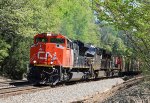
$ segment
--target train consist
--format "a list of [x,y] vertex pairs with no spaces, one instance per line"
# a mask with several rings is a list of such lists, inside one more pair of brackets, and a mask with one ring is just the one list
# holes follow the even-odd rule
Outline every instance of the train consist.
[[[57,83],[61,82],[65,82],[79,80],[83,80],[92,79],[100,77],[108,77],[116,75],[118,75],[129,72],[129,70],[124,69],[125,67],[123,63],[123,58],[121,57],[116,56],[112,56],[112,54],[104,49],[97,47],[94,46],[90,44],[84,44],[83,42],[76,40],[71,40],[65,36],[61,34],[46,33],[42,33],[34,36],[34,44],[31,46],[30,51],[30,63],[27,76],[28,81],[29,81],[36,84],[47,84],[54,85]],[[133,70],[135,71],[139,70],[137,69],[138,70]]]

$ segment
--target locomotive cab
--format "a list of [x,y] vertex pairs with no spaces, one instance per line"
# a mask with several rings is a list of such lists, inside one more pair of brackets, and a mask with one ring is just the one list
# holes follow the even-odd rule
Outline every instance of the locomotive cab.
[[30,64],[36,66],[61,66],[65,67],[73,65],[72,61],[71,59],[73,58],[70,58],[72,53],[71,52],[71,41],[64,36],[60,34],[53,34],[43,33],[41,34],[37,34],[34,38],[34,45],[31,46],[30,51]]

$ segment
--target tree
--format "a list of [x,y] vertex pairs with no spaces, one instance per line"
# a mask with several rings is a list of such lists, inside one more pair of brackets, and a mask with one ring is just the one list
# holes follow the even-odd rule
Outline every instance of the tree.
[[20,79],[22,78],[22,74],[26,71],[26,66],[29,62],[29,48],[33,41],[33,36],[37,33],[50,32],[59,33],[59,32],[67,36],[72,39],[78,39],[86,43],[91,42],[96,45],[99,45],[100,43],[98,39],[99,35],[97,26],[94,23],[94,18],[92,9],[90,8],[91,2],[88,0],[1,0],[1,6],[0,11],[1,15],[0,22],[1,20],[0,27],[0,48],[1,46],[0,55],[0,62],[1,72],[3,71],[4,75],[9,77],[13,79]]
[[98,13],[98,17],[100,20],[101,21],[105,21],[104,25],[114,25],[116,29],[123,31],[123,36],[128,39],[128,43],[126,43],[131,45],[127,45],[131,50],[132,48],[134,52],[132,53],[137,54],[138,58],[139,59],[143,62],[145,67],[150,71],[150,57],[150,37],[149,33],[150,27],[150,19],[149,14],[150,16],[150,10],[148,9],[150,6],[148,1],[146,0],[142,1],[132,0],[120,0],[116,1],[112,0],[113,1],[107,0],[101,0],[103,1],[97,0],[93,0],[94,8],[97,12]]

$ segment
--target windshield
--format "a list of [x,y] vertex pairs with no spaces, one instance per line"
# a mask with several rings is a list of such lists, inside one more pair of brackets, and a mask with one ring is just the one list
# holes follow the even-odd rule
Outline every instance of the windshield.
[[65,39],[59,38],[51,38],[50,41],[50,43],[56,43],[61,44],[65,43]]
[[40,42],[44,42],[44,43],[48,42],[48,39],[44,37],[39,37],[35,39],[36,43]]
[[87,50],[90,52],[95,52],[95,48],[92,48],[92,47]]

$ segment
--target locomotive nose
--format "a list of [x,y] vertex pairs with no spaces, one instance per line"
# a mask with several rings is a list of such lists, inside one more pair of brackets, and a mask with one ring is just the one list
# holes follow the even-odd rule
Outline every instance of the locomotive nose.
[[44,43],[39,43],[38,46],[39,51],[45,51],[46,49],[46,44]]
[[46,44],[45,43],[41,43],[40,45],[39,43],[37,54],[38,63],[41,64],[48,64],[49,60],[51,57],[50,51],[49,53],[46,49]]
[[56,45],[54,44],[50,44],[46,43],[48,44],[39,44],[39,48],[37,54],[38,63],[40,64],[53,65],[54,63],[55,61],[56,63],[57,55],[56,57],[57,54],[55,50]]

